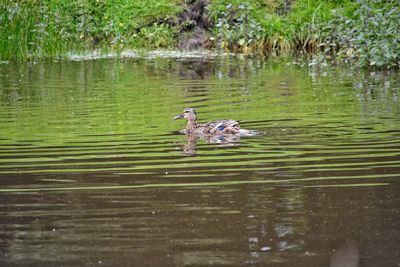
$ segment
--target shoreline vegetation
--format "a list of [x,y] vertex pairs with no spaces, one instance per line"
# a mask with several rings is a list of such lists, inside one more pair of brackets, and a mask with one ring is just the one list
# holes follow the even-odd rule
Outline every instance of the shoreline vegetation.
[[76,53],[93,50],[120,52],[126,49],[177,49],[193,51],[201,49],[220,50],[227,52],[266,56],[273,52],[299,52],[316,56],[322,60],[337,63],[345,63],[364,68],[392,69],[400,67],[400,6],[397,0],[244,0],[96,0],[5,0],[0,3],[0,61],[18,60],[29,61],[65,58],[68,53]]

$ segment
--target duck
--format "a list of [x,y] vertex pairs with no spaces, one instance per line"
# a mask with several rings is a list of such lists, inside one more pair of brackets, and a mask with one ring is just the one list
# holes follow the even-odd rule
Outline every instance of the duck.
[[252,135],[252,131],[240,128],[238,120],[224,119],[211,121],[203,124],[197,124],[197,114],[194,108],[185,108],[182,112],[174,117],[175,120],[180,119],[187,119],[187,124],[186,129],[180,132],[187,134],[192,134],[204,136],[229,135]]

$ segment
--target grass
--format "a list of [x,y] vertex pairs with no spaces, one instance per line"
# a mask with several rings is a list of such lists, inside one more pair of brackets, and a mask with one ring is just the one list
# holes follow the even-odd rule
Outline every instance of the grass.
[[[63,56],[68,52],[97,48],[122,50],[128,42],[131,46],[140,45],[159,47],[167,47],[174,44],[175,39],[170,37],[173,32],[166,25],[154,30],[154,24],[167,19],[181,10],[177,2],[165,0],[94,0],[82,1],[74,0],[70,1],[64,0],[55,1],[51,0],[3,0],[0,4],[0,60],[29,60],[41,58],[54,58]],[[140,42],[136,41],[137,37],[141,37],[144,41]],[[153,36],[162,36],[162,42]]]
[[[231,52],[267,54],[274,50],[300,50],[312,53],[322,53],[344,62],[356,63],[359,67],[394,68],[400,65],[399,31],[400,9],[396,0],[381,1],[377,0],[294,0],[290,1],[274,0],[212,0],[206,11],[212,23],[212,28],[209,34],[213,39],[214,46]],[[152,49],[157,48],[176,48],[182,28],[177,22],[178,13],[186,8],[187,0],[85,0],[3,0],[0,4],[0,60],[31,60],[47,58],[61,58],[69,52],[76,52],[95,49],[120,51],[126,48]]]
[[[290,6],[286,7],[287,12],[279,16],[280,10],[285,9],[280,5],[281,1],[265,1],[249,0],[244,4],[240,1],[234,1],[218,0],[212,2],[210,9],[212,18],[220,24],[228,24],[218,28],[217,33],[222,38],[224,43],[230,43],[232,40],[225,40],[232,36],[234,41],[243,39],[251,41],[251,47],[262,47],[262,52],[268,52],[274,49],[283,50],[300,49],[315,50],[322,39],[321,25],[330,21],[333,15],[332,10],[340,10],[348,12],[353,9],[353,5],[351,1],[347,0],[328,1],[314,0],[300,0],[294,1]],[[240,42],[242,43],[234,42],[240,46],[234,46],[234,50],[245,52],[248,48],[249,42]],[[233,46],[225,46],[221,46],[230,50]],[[258,25],[262,28],[260,30],[252,25]],[[241,30],[244,24],[245,30]]]
[[48,10],[47,6],[41,6],[37,8],[34,2],[30,2],[21,7],[18,2],[7,1],[0,4],[0,23],[1,27],[0,36],[0,43],[1,59],[13,59],[38,57],[42,57],[46,55],[51,55],[55,56],[61,54],[67,50],[62,37],[58,32],[54,22],[52,22],[47,14]]

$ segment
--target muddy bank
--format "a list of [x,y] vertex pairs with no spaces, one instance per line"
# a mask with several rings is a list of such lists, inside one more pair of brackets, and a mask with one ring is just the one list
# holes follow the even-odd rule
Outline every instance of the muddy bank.
[[211,2],[208,0],[195,0],[191,1],[188,1],[185,3],[184,10],[178,14],[176,18],[173,23],[179,27],[179,37],[178,48],[183,50],[208,49],[214,45],[213,40],[214,40],[209,33],[213,25],[213,24],[208,14],[207,8]]

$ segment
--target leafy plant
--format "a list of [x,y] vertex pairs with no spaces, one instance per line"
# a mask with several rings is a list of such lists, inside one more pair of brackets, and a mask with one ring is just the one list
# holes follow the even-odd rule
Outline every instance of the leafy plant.
[[216,18],[216,35],[220,43],[221,48],[229,50],[248,52],[257,44],[255,43],[262,41],[264,37],[264,31],[260,24],[251,14],[252,7],[246,3],[244,3],[236,6],[229,4],[225,6],[225,9],[219,10],[212,15],[212,17]]
[[176,36],[178,32],[177,29],[171,27],[164,23],[160,24],[155,24],[150,26],[141,28],[138,33],[135,33],[130,40],[130,45],[134,47],[143,48],[143,47],[150,48],[170,48],[175,46],[177,42]]
[[356,8],[352,15],[342,15],[339,13],[335,13],[335,17],[328,23],[325,29],[326,33],[324,47],[330,51],[332,50],[337,52],[336,57],[341,60],[356,64],[362,67],[392,68],[400,66],[400,6],[396,0],[381,1],[377,0],[358,0]]

